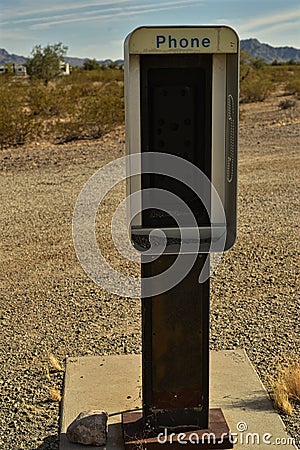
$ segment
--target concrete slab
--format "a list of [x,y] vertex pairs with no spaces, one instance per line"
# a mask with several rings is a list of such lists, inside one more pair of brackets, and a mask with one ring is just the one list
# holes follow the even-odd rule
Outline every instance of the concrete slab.
[[266,391],[244,350],[211,352],[210,377],[210,407],[221,407],[235,439],[238,443],[233,447],[236,449],[257,448],[263,450],[270,449],[270,445],[274,445],[279,449],[293,449],[297,448],[293,443],[293,439],[286,434],[284,425],[278,413],[274,409]]
[[[107,449],[124,449],[123,443],[121,425],[121,412],[129,410],[141,408],[141,390],[142,386],[141,373],[141,357],[138,355],[113,355],[105,357],[92,357],[70,358],[67,359],[61,415],[60,450],[82,450],[87,448],[86,446],[73,444],[68,441],[65,434],[68,426],[81,411],[100,408],[105,410],[109,413],[108,428],[108,436]],[[88,450],[99,450],[99,447],[89,446]]]
[[[91,357],[71,358],[67,360],[61,419],[60,450],[85,450],[86,446],[73,444],[67,441],[65,434],[67,427],[81,411],[91,409],[104,409],[109,413],[107,450],[123,450],[120,412],[123,411],[141,408],[141,355],[114,355],[103,357]],[[226,418],[236,443],[233,449],[240,450],[253,449],[268,450],[272,444],[279,449],[295,450],[292,440],[285,431],[283,423],[277,413],[273,408],[264,388],[245,353],[242,349],[233,351],[211,352],[211,368],[210,391],[211,407],[221,407]],[[100,447],[88,446],[89,450],[96,450]]]

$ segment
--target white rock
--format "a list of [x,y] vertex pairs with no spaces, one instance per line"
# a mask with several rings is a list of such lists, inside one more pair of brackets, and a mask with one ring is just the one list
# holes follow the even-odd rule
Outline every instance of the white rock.
[[106,444],[107,436],[107,420],[108,416],[105,411],[97,410],[82,411],[76,418],[68,427],[66,434],[67,438],[70,442],[75,443],[87,445],[102,446]]

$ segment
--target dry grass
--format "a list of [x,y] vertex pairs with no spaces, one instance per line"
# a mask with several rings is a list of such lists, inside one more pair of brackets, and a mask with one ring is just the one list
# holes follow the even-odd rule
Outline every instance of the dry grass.
[[275,384],[273,390],[273,396],[275,407],[283,412],[288,415],[291,415],[293,411],[293,407],[289,399],[289,397],[285,386],[282,382],[282,380],[278,380]]
[[295,363],[290,367],[286,370],[286,374],[285,379],[287,386],[289,394],[293,400],[300,402],[300,362],[296,362],[298,363]]
[[300,361],[295,362],[290,362],[285,366],[280,368],[279,374],[277,378],[272,382],[273,388],[273,396],[275,407],[287,414],[290,415],[293,413],[293,402],[300,402]]
[[61,365],[56,357],[52,354],[50,354],[49,359],[51,365],[54,370],[59,372],[63,372],[64,370],[64,369]]
[[50,399],[55,402],[60,402],[62,397],[61,396],[60,392],[55,388],[50,388],[49,393]]
[[[56,357],[52,354],[49,355],[49,360],[53,370],[56,372],[60,372],[64,371],[64,369],[61,365]],[[62,398],[61,395],[60,391],[57,389],[53,387],[49,389],[49,396],[52,402],[60,402]],[[51,380],[50,375],[49,369],[47,367],[46,372],[46,378],[49,382]]]
[[50,368],[46,367],[44,368],[45,378],[48,380],[46,381],[51,381],[49,369]]

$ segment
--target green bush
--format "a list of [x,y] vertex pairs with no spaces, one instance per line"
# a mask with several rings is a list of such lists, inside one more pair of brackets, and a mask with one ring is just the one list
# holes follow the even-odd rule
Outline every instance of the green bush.
[[88,58],[84,60],[83,69],[86,70],[98,70],[100,69],[100,65],[99,64],[96,60],[97,59],[90,59]]
[[52,45],[47,45],[45,48],[40,45],[36,45],[33,49],[31,53],[31,57],[27,61],[27,73],[32,79],[36,79],[43,80],[46,85],[49,81],[61,76],[61,71],[60,64],[67,52],[68,48],[60,42]]

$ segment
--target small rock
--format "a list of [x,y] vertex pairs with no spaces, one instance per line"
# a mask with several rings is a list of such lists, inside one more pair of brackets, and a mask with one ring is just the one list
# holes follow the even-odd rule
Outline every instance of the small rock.
[[75,443],[87,445],[102,446],[106,444],[107,436],[107,420],[108,416],[105,411],[97,410],[82,411],[76,418],[68,427],[66,435],[69,441]]

